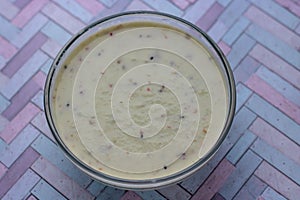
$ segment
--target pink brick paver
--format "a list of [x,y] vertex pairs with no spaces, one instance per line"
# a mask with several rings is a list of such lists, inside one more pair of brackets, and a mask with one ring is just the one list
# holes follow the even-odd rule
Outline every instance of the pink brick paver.
[[22,28],[35,14],[39,12],[39,10],[43,8],[43,6],[49,1],[47,0],[33,0],[27,5],[26,6],[12,21],[13,24],[20,28]]
[[247,86],[258,94],[278,108],[290,117],[300,124],[300,109],[298,106],[291,102],[269,85],[266,83],[256,75],[254,73],[246,83]]
[[8,143],[10,143],[23,128],[30,122],[39,111],[39,108],[38,108],[34,105],[32,103],[28,103],[16,116],[5,128],[5,129],[1,131],[0,136],[0,137]]
[[[299,200],[300,195],[300,177],[298,173],[300,166],[300,139],[299,135],[300,125],[300,66],[299,62],[300,48],[300,0],[294,0],[127,0],[0,0],[0,199],[27,199],[31,200],[42,199],[95,199],[148,200],[160,199],[185,200],[227,200],[252,199],[267,200],[271,198]],[[172,13],[189,21],[202,29],[215,41],[226,56],[234,72],[237,89],[237,102],[236,117],[228,136],[212,159],[200,171],[178,184],[154,190],[138,191],[115,189],[92,180],[75,167],[63,154],[57,159],[58,152],[52,151],[55,140],[47,123],[43,106],[44,85],[49,67],[66,41],[88,24],[109,15],[131,10],[148,10]],[[42,137],[50,142],[42,142]]]

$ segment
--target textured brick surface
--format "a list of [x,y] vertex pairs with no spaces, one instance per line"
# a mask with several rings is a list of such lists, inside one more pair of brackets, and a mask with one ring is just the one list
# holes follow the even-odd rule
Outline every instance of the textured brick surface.
[[[105,199],[140,200],[191,199],[236,200],[299,199],[300,192],[300,75],[300,3],[296,0],[125,0],[0,0],[0,152],[0,199]],[[236,114],[231,129],[216,154],[196,173],[178,184],[161,189],[145,191],[128,191],[113,188],[91,179],[71,163],[57,146],[46,121],[43,105],[43,89],[48,71],[58,52],[67,40],[89,23],[106,16],[130,10],[151,10],[169,13],[188,20],[207,32],[210,37],[217,43],[229,60],[235,77],[237,96]]]
[[289,179],[283,174],[266,162],[263,162],[259,167],[255,173],[257,176],[277,191],[285,196],[286,198],[291,199],[297,199],[300,195],[300,186],[295,183]]

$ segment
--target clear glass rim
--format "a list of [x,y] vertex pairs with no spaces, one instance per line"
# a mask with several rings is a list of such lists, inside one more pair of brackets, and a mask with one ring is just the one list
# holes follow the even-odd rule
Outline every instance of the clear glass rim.
[[[44,108],[47,122],[54,137],[58,145],[69,159],[78,167],[94,179],[96,179],[108,185],[125,189],[133,189],[137,190],[154,189],[176,183],[188,177],[201,168],[217,151],[227,135],[230,129],[235,114],[236,100],[236,93],[234,77],[228,61],[223,53],[216,43],[203,31],[200,28],[188,21],[179,17],[170,14],[154,11],[130,11],[116,14],[103,18],[92,23],[84,28],[71,38],[62,48],[54,60],[50,68],[48,73],[44,90]],[[229,97],[228,110],[228,114],[222,132],[214,145],[209,151],[209,152],[191,166],[179,172],[165,177],[145,180],[129,180],[110,176],[95,170],[90,167],[77,158],[68,148],[64,143],[55,127],[51,112],[51,99],[50,92],[51,84],[53,84],[53,75],[62,57],[65,53],[72,45],[76,40],[90,29],[100,24],[118,17],[128,16],[126,15],[145,15],[160,16],[168,18],[172,20],[178,21],[192,28],[201,34],[213,49],[221,61],[223,66],[224,75],[227,80]]]

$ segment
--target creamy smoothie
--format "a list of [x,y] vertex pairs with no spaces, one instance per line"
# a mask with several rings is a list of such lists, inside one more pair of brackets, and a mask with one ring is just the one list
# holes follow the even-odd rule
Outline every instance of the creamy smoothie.
[[98,31],[78,45],[67,57],[54,76],[55,82],[51,90],[51,111],[55,126],[63,142],[69,151],[78,159],[94,170],[104,174],[122,179],[140,180],[161,178],[182,171],[199,160],[209,151],[219,138],[224,126],[228,112],[228,93],[225,88],[224,78],[214,58],[203,45],[190,35],[170,26],[151,22],[129,22]]

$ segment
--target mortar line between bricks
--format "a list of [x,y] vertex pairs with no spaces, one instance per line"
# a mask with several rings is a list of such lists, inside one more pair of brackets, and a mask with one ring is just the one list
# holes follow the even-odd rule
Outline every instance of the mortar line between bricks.
[[[256,40],[256,39],[246,32],[243,33],[255,41],[255,43],[251,49],[248,53],[251,52],[254,47],[258,44],[259,44],[265,48],[269,51],[273,53],[273,54],[277,56],[285,62],[289,64],[292,67],[298,71],[300,70],[293,64],[289,62],[288,61],[287,59],[281,56],[281,54],[279,54],[274,51],[267,46],[263,44]],[[287,45],[292,48],[292,47],[276,36],[273,35],[273,34],[256,24],[253,24],[259,26],[262,30],[270,34],[279,40],[283,42]],[[292,85],[294,84],[289,83]]]
[[[275,108],[273,109],[275,109],[283,115],[288,118],[295,123],[298,124],[298,122],[297,122],[289,116],[284,113],[274,105],[264,98],[264,97],[252,90],[253,92],[248,99],[250,99],[250,97],[252,97],[255,93],[258,96],[273,107]],[[294,141],[294,140],[287,135],[282,132],[282,131],[278,129],[268,122],[268,124],[269,124],[273,127],[278,131],[282,133],[291,140]],[[259,116],[256,112],[246,105],[246,102],[249,100],[247,100],[244,105],[250,110],[258,116]],[[261,118],[265,121],[267,121],[263,119],[265,118],[259,117]],[[251,124],[252,126],[253,121]],[[296,144],[298,143],[296,142],[295,142]]]
[[[246,180],[241,186],[234,196],[231,198],[233,199],[238,195],[241,190],[246,184],[253,175],[256,175],[254,174],[255,172],[264,160],[264,159],[249,148],[247,148],[249,149],[245,152],[250,151],[256,155],[261,158],[261,160],[259,164],[257,166],[253,172]],[[253,142],[257,140],[257,138],[256,138]]]
[[[73,17],[81,22],[85,25],[87,25],[86,22],[82,21],[81,19],[74,15],[63,7],[63,6],[60,5],[54,1],[51,1],[51,3],[52,3],[56,6],[63,10],[65,12],[69,14]],[[49,18],[48,19],[50,20],[55,23],[55,24],[60,26],[61,27],[62,27],[65,31],[70,32],[68,31],[63,27],[57,23],[53,20]],[[91,22],[93,21],[94,17],[92,17],[90,21]],[[40,12],[44,14],[42,11]],[[45,26],[47,24],[46,22]]]
[[159,195],[160,195],[166,199],[169,199],[157,190],[159,189],[153,191],[157,192]]
[[[231,30],[232,27],[238,22],[240,18],[236,18],[238,19],[235,19],[233,23],[228,27],[228,29],[225,34],[221,37],[221,41],[223,41],[223,38],[229,30]],[[245,11],[241,13],[240,17],[241,16],[242,16],[246,18],[244,15],[248,10],[252,4],[251,3],[252,2],[248,2],[250,3]],[[224,8],[224,9],[222,13],[221,14],[234,2],[232,1],[225,7]],[[235,41],[243,34],[246,32],[244,31],[243,31]],[[243,30],[246,30],[251,24],[250,22],[245,29]],[[216,1],[217,3],[219,2],[217,1]],[[211,28],[213,26],[212,24]],[[231,45],[230,45],[231,47],[233,46]],[[248,55],[247,53],[246,57]],[[244,59],[243,57],[242,61]],[[226,41],[225,43],[227,44]]]
[[[181,186],[181,183],[180,185],[181,182],[176,185],[178,185],[178,186],[192,196],[190,198],[194,195],[188,191],[188,190]],[[192,175],[191,174],[191,176],[192,176]]]
[[[67,199],[69,198],[67,197],[63,194],[62,195],[61,191],[57,190],[49,181],[48,183],[48,180],[43,178],[39,173],[32,168],[31,167],[30,165],[30,169],[34,171],[36,174],[40,176],[43,181],[44,181],[49,185],[57,192]],[[42,157],[41,155],[38,159],[41,157]],[[47,159],[45,158],[43,157],[43,159]],[[38,183],[40,182],[39,180]]]
[[[289,30],[297,34],[297,32],[293,29],[290,28],[277,19],[272,16],[267,12],[261,8],[257,6],[253,3],[252,4],[250,0],[251,5],[250,3],[250,5],[254,6],[256,8],[271,18],[273,18],[271,19],[277,22]],[[300,23],[300,21],[296,27],[295,25],[295,30],[297,27]],[[292,13],[291,13],[291,14],[295,15]],[[285,6],[284,8],[286,9]],[[247,18],[246,15],[245,17]],[[299,16],[298,18],[300,18]]]
[[[246,153],[250,150],[254,153],[250,148],[256,140],[257,140],[258,136],[254,134],[253,132],[249,130],[249,127],[257,120],[258,116],[256,116],[256,117],[251,124],[245,131],[243,134],[244,134],[248,131],[252,133],[253,133],[253,134],[255,137],[255,138],[249,146],[246,151],[243,152],[243,153],[238,160],[237,160],[235,165],[233,166],[236,166]],[[236,142],[235,144],[240,140],[242,136],[236,141]],[[234,144],[231,149],[234,148],[235,145]],[[227,156],[227,154],[231,151],[227,151],[229,152],[225,155]],[[260,156],[259,156],[260,158],[262,157]]]
[[[251,91],[251,93],[248,98],[247,98],[243,104],[243,106],[242,104],[238,110],[236,110],[235,115],[245,106],[246,102],[248,102],[248,101],[251,97],[253,94],[255,92],[242,82],[238,83],[241,84],[245,87]],[[253,123],[252,121],[251,125]],[[249,128],[248,126],[247,130]]]
[[[300,185],[297,183],[292,179],[288,176],[282,171],[279,169],[274,165],[268,161],[261,157],[261,156],[251,149],[250,149],[252,152],[261,158],[262,158],[262,160],[258,167],[257,167],[254,172],[255,172],[257,168],[264,162],[265,162],[274,168],[284,176],[288,179],[295,184],[300,187]],[[255,140],[255,141],[258,140],[259,137],[258,136]],[[270,187],[268,184],[268,183],[265,182],[268,186]],[[275,149],[272,145],[271,148],[274,148]],[[262,179],[263,183],[264,181]]]

